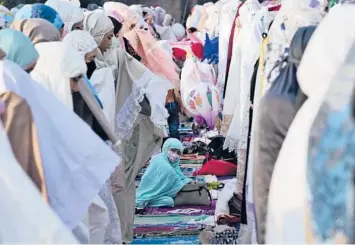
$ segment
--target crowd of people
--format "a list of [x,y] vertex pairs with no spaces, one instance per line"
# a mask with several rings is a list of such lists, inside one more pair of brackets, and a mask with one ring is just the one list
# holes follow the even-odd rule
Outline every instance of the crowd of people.
[[[185,186],[196,182],[182,174],[179,164],[184,149],[179,132],[181,118],[191,118],[198,124],[225,137],[223,147],[237,156],[238,164],[233,198],[238,202],[240,222],[236,243],[354,243],[354,157],[351,153],[355,122],[354,86],[351,82],[355,77],[355,6],[351,0],[223,0],[194,6],[184,27],[160,6],[128,5],[118,2],[106,2],[102,7],[92,3],[84,10],[78,0],[49,0],[44,3],[27,4],[16,6],[0,6],[0,218],[0,242],[120,244],[133,242],[134,215],[140,207],[174,207],[174,199]],[[134,180],[146,163],[150,162],[137,190]]]

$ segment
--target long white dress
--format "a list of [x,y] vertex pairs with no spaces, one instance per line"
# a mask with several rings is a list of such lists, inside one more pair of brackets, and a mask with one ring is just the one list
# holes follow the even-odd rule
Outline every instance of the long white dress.
[[235,18],[240,1],[238,0],[230,0],[224,4],[221,9],[219,16],[219,57],[218,70],[219,72],[217,80],[217,84],[222,94],[224,89],[227,61],[228,53],[228,49],[225,48],[228,46],[230,34],[234,19]]

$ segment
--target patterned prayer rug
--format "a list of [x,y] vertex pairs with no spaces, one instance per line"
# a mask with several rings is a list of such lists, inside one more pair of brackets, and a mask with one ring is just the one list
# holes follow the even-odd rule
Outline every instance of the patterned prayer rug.
[[197,235],[193,236],[189,236],[173,237],[157,237],[151,238],[153,237],[145,238],[138,238],[133,241],[132,244],[198,244],[200,243]]

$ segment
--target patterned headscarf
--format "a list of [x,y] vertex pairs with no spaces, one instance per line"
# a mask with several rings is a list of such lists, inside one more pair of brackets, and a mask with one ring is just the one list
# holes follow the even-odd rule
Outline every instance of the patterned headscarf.
[[12,12],[5,7],[1,5],[0,6],[0,27],[3,28],[8,28],[11,24],[14,18],[14,16]]
[[62,42],[66,45],[69,45],[73,47],[81,54],[85,57],[85,55],[95,50],[98,46],[94,38],[86,31],[78,30],[74,30],[66,35]]
[[39,18],[44,19],[48,21],[54,25],[58,30],[62,29],[64,26],[64,24],[59,14],[52,8],[46,5],[39,3],[31,4],[33,5],[28,4],[24,5],[16,14],[15,16],[15,20],[21,20],[35,18]]
[[287,52],[293,37],[298,28],[306,26],[317,25],[322,20],[324,13],[320,10],[309,7],[311,0],[288,0],[283,2],[280,11],[276,16],[270,30],[269,34],[270,42],[269,42],[265,60],[264,73],[268,80],[268,87],[271,83],[279,74],[279,69],[275,69],[284,58],[284,56]]
[[[355,5],[340,5],[329,13],[320,24],[316,31],[317,37],[311,39],[312,46],[307,49],[298,73],[298,77],[302,82],[302,91],[306,88],[305,93],[317,99],[318,108],[313,108],[313,113],[317,115],[310,130],[308,150],[305,159],[307,163],[307,179],[310,198],[308,202],[310,210],[310,221],[312,234],[312,243],[336,243],[340,244],[353,243],[354,233],[353,213],[354,181],[354,154],[353,150],[355,135],[354,119],[351,114],[351,107],[354,88],[354,82],[355,32],[354,26],[347,24],[355,22]],[[335,220],[338,222],[330,222]]]

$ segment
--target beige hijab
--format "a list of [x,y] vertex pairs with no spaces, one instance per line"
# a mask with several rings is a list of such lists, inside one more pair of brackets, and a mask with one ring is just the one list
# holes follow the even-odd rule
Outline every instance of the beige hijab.
[[105,34],[113,30],[114,26],[111,20],[107,17],[105,13],[100,11],[95,11],[86,15],[84,21],[83,26],[84,24],[84,30],[88,31],[94,38],[98,46],[100,45],[102,41]]
[[11,28],[22,32],[31,40],[33,44],[35,44],[43,42],[51,42],[60,41],[60,35],[59,31],[55,28],[55,26],[46,20],[37,18],[32,18],[34,19],[17,20],[12,23]]
[[14,154],[18,162],[38,189],[45,201],[48,202],[47,189],[46,187],[44,171],[42,161],[36,127],[34,123],[32,113],[30,108],[26,101],[23,98],[12,92],[5,92],[0,95],[1,100],[6,104],[6,111],[1,116],[1,120],[10,142]]

